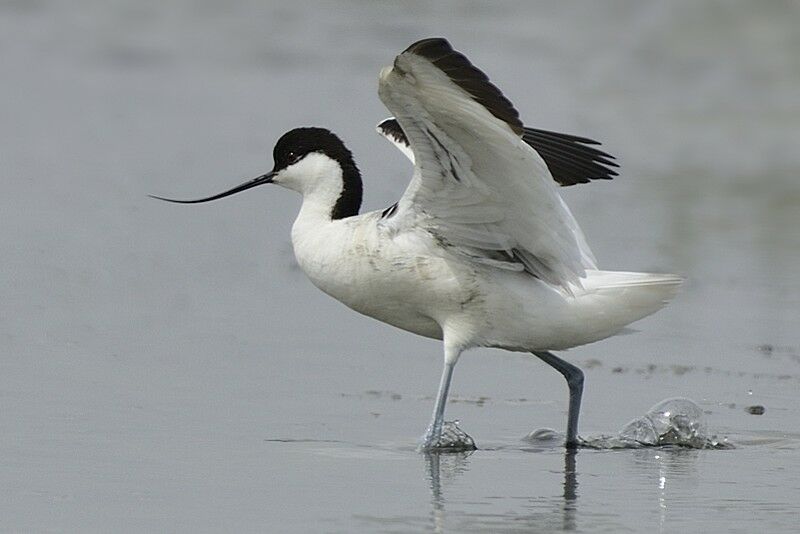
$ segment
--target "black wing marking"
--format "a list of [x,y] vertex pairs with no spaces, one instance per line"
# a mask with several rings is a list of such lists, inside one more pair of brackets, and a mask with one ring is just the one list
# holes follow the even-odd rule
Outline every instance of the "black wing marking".
[[380,217],[382,219],[386,219],[390,218],[395,214],[398,207],[398,202],[395,202],[395,203],[388,207],[383,210]]
[[410,148],[410,144],[406,135],[400,126],[397,120],[393,118],[387,118],[376,126],[384,136],[392,139],[396,142]]
[[560,185],[567,186],[599,179],[611,179],[619,174],[610,167],[619,168],[618,164],[613,161],[614,157],[591,146],[601,144],[591,139],[538,129],[524,128],[522,138],[525,142],[537,151],[545,162],[553,177]]
[[[612,156],[592,146],[601,144],[588,138],[538,129],[524,128],[522,139],[540,154],[556,182],[563,186],[568,186],[600,179],[611,179],[619,174],[613,169],[619,167]],[[397,121],[393,118],[388,118],[377,126],[385,135],[408,147],[408,139]]]
[[519,114],[512,104],[495,85],[490,82],[488,76],[474,65],[462,54],[454,50],[448,41],[443,38],[429,38],[417,42],[408,47],[403,53],[411,53],[428,59],[447,76],[450,80],[468,93],[475,101],[483,106],[497,118],[507,123],[516,134],[523,135],[523,124],[519,118]]
[[[486,74],[473,65],[464,55],[454,50],[447,40],[442,38],[429,38],[417,42],[408,47],[403,53],[412,53],[427,59],[444,73],[455,84],[467,92],[475,101],[483,106],[497,118],[505,122],[529,145],[541,155],[556,182],[563,186],[573,185],[599,179],[611,179],[619,174],[611,168],[619,167],[614,157],[591,146],[601,144],[591,139],[543,130],[524,127],[514,106],[488,78]],[[396,120],[389,119],[378,125],[384,133],[407,145],[408,140]]]

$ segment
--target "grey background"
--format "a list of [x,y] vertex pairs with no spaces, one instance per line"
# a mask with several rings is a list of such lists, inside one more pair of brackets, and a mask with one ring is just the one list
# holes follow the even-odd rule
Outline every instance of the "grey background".
[[[800,377],[800,282],[800,104],[800,10],[796,2],[351,2],[17,1],[0,3],[0,531],[488,531],[794,531],[800,509],[800,421],[796,399]],[[466,354],[457,367],[448,418],[458,418],[482,449],[473,454],[428,458],[413,449],[429,415],[441,365],[440,346],[359,316],[314,289],[294,264],[288,233],[300,199],[278,188],[263,188],[216,203],[186,208],[146,198],[147,193],[190,198],[213,193],[270,169],[272,144],[284,131],[299,125],[325,125],[340,134],[354,152],[366,180],[365,210],[383,208],[400,196],[411,172],[406,160],[372,130],[387,115],[376,95],[377,72],[413,40],[442,34],[492,76],[530,125],[598,138],[624,167],[619,179],[562,190],[604,268],[678,272],[688,277],[684,293],[664,311],[635,325],[639,332],[566,352],[588,374],[580,434],[610,434],[663,398],[686,395],[704,407],[711,428],[737,445],[732,451],[582,451],[570,458],[558,446],[533,448],[519,440],[531,429],[565,425],[566,391],[560,378],[536,360],[483,349]],[[764,404],[763,416],[748,415],[744,407]]]

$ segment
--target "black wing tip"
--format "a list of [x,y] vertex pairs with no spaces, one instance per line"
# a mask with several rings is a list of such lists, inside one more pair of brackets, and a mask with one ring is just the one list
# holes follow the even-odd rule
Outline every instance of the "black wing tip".
[[442,56],[442,54],[455,51],[452,46],[446,38],[440,37],[430,37],[416,41],[406,48],[403,53],[413,53],[432,60]]
[[[518,112],[513,105],[494,84],[490,82],[486,74],[471,63],[468,58],[454,49],[447,39],[440,37],[431,37],[414,42],[404,51],[425,58],[438,68],[455,84],[464,90],[478,103],[483,106],[493,115],[504,122],[529,145],[541,155],[555,180],[561,185],[566,186],[589,182],[593,180],[609,180],[619,174],[612,168],[619,168],[613,156],[594,147],[602,144],[590,138],[524,127]],[[380,126],[394,119],[387,119]]]
[[610,180],[619,175],[614,169],[620,167],[613,156],[596,148],[601,143],[593,139],[539,129],[525,128],[522,139],[538,152],[548,167],[554,180],[563,186],[568,186],[598,180]]
[[420,40],[409,46],[403,53],[411,53],[429,60],[432,64],[443,72],[446,76],[498,119],[504,122],[518,135],[523,135],[523,124],[515,107],[504,95],[500,89],[492,83],[484,72],[473,65],[467,57],[453,48],[447,39],[440,37],[433,37]]
[[380,122],[377,126],[377,128],[382,135],[389,137],[397,142],[405,145],[406,146],[410,146],[408,138],[400,125],[396,119],[391,117]]

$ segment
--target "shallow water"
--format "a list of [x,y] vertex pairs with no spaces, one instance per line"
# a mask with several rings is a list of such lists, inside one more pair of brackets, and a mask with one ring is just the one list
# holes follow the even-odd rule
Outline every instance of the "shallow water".
[[[793,3],[616,2],[584,4],[515,2],[489,8],[480,3],[345,2],[298,5],[244,2],[40,1],[0,2],[0,155],[3,191],[0,217],[0,531],[276,531],[287,532],[530,531],[793,532],[800,512],[800,337],[800,231],[800,80],[798,10]],[[690,397],[704,410],[709,430],[734,444],[731,450],[664,449],[563,451],[557,440],[531,443],[522,438],[542,426],[564,430],[567,396],[562,379],[533,358],[486,350],[467,353],[456,368],[448,419],[458,419],[480,448],[473,453],[427,456],[414,449],[429,416],[440,371],[440,346],[356,315],[312,288],[293,261],[287,234],[299,202],[286,191],[263,189],[200,207],[168,206],[146,198],[147,193],[190,197],[215,192],[269,169],[273,140],[292,126],[315,124],[335,129],[353,149],[366,179],[366,209],[385,207],[401,194],[410,171],[402,156],[374,134],[372,126],[387,115],[375,92],[377,72],[414,39],[443,34],[492,76],[531,125],[598,138],[624,167],[618,179],[563,190],[604,268],[677,272],[688,277],[684,292],[665,310],[635,325],[638,331],[565,353],[587,373],[580,432],[586,439],[614,433],[664,398]]]

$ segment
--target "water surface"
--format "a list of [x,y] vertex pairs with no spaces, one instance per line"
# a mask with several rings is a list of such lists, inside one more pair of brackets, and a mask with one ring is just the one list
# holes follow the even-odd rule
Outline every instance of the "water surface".
[[[796,398],[800,379],[800,232],[800,80],[798,10],[794,3],[607,2],[587,4],[515,2],[489,7],[479,2],[226,3],[173,1],[0,2],[0,155],[3,191],[0,212],[0,531],[456,532],[795,531],[800,505],[800,415]],[[465,354],[457,366],[448,418],[458,418],[480,447],[475,453],[428,457],[414,450],[428,420],[440,371],[440,346],[354,314],[314,289],[294,264],[287,234],[300,201],[284,190],[264,188],[217,203],[190,207],[158,204],[146,194],[196,198],[269,170],[271,144],[288,128],[309,124],[331,127],[352,147],[366,180],[366,209],[384,208],[401,195],[411,171],[401,154],[375,135],[373,126],[387,115],[376,95],[377,72],[412,41],[444,34],[499,84],[530,125],[598,138],[624,167],[615,181],[578,186],[564,191],[603,268],[676,272],[688,277],[685,290],[666,310],[635,325],[640,332],[569,351],[565,356],[587,370],[581,435],[613,434],[661,399],[683,395],[699,403],[712,430],[735,444],[734,450],[656,449],[564,452],[557,443],[532,445],[521,438],[538,427],[564,427],[567,391],[559,376],[535,359],[486,349]]]

